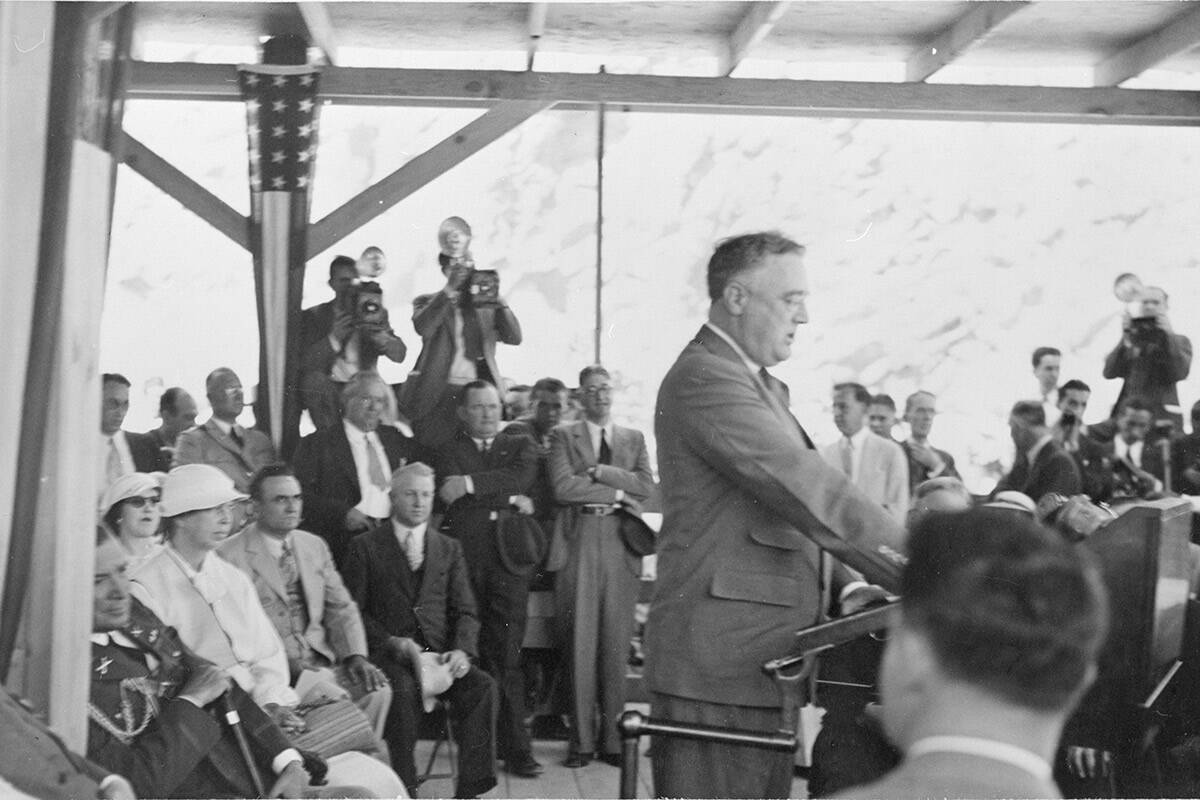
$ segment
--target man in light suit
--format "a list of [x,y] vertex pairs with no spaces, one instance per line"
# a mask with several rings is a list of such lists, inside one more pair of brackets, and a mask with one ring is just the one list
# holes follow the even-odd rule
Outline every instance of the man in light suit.
[[624,708],[627,664],[641,569],[641,558],[630,554],[619,537],[617,507],[628,498],[641,503],[655,490],[643,433],[613,424],[611,417],[613,386],[607,369],[597,365],[584,368],[579,377],[585,419],[553,429],[550,459],[550,472],[557,501],[564,506],[558,521],[565,551],[555,584],[556,612],[562,644],[568,655],[573,701],[570,746],[566,766],[585,767],[594,752],[610,763],[619,763],[620,739],[615,725]]
[[107,486],[123,475],[135,472],[151,472],[158,468],[158,445],[151,435],[123,431],[122,425],[129,409],[130,382],[125,376],[115,373],[106,373],[102,376],[101,421],[97,487],[101,495]]
[[842,436],[837,442],[822,448],[821,454],[831,466],[842,470],[867,496],[884,507],[899,524],[903,525],[906,519],[909,502],[908,467],[903,449],[893,440],[876,435],[864,424],[871,399],[870,393],[859,383],[842,383],[834,386],[833,397],[834,422]]
[[[709,319],[668,373],[659,391],[656,428],[665,521],[657,543],[658,573],[646,633],[646,669],[654,716],[678,721],[776,731],[782,724],[783,699],[775,683],[760,670],[764,662],[789,652],[795,631],[815,622],[821,609],[819,553],[821,547],[887,590],[896,590],[903,557],[897,552],[904,532],[889,514],[855,488],[848,477],[825,462],[789,410],[787,387],[765,369],[788,359],[798,325],[807,322],[808,285],[802,246],[777,233],[758,233],[726,240],[718,246],[708,265]],[[793,757],[749,748],[657,737],[652,750],[655,791],[661,797],[788,797],[792,780]],[[844,610],[873,592],[848,584],[841,597]]]
[[394,516],[385,523],[353,538],[343,570],[348,588],[361,609],[372,660],[384,670],[393,686],[394,700],[385,736],[392,754],[393,763],[412,796],[416,797],[417,777],[412,754],[422,710],[421,652],[433,650],[448,667],[454,683],[440,696],[449,702],[453,733],[460,750],[456,797],[469,797],[484,793],[496,786],[493,737],[495,710],[495,684],[489,675],[470,663],[477,654],[479,622],[461,544],[436,530],[436,520],[431,520],[434,497],[434,473],[428,466],[419,462],[403,466],[392,475],[391,492]]
[[[245,428],[236,422],[245,407],[243,389],[239,378],[230,368],[222,367],[210,373],[206,379],[206,394],[212,409],[212,417],[203,425],[180,434],[177,440],[173,467],[189,464],[207,464],[218,468],[230,477],[238,492],[245,493],[252,477],[258,469],[276,460],[275,449],[269,438],[262,432]],[[235,531],[240,527],[235,520]]]
[[1052,779],[1052,763],[1066,718],[1096,674],[1096,659],[1107,629],[1103,588],[1097,569],[1057,534],[1020,515],[984,508],[958,513],[930,515],[920,523],[910,539],[910,559],[901,584],[902,614],[889,632],[880,677],[882,723],[891,741],[905,752],[903,763],[880,780],[837,795],[848,798],[971,797],[1041,798],[1062,796]]
[[250,576],[263,608],[284,644],[293,685],[304,670],[331,669],[338,684],[348,691],[381,738],[392,695],[384,674],[367,660],[366,638],[358,608],[343,584],[326,543],[319,537],[299,529],[302,507],[301,487],[290,466],[276,463],[258,470],[250,486],[255,522],[219,545],[218,554]]
[[342,391],[343,423],[313,433],[301,440],[294,455],[294,466],[305,498],[305,525],[327,542],[338,567],[343,564],[347,546],[352,537],[381,523],[390,516],[390,502],[388,498],[389,476],[407,461],[414,461],[417,455],[414,443],[391,426],[379,424],[387,406],[390,389],[376,373],[354,374]]
[[439,292],[418,296],[414,301],[413,326],[422,339],[422,350],[400,393],[400,409],[412,422],[417,439],[423,446],[432,447],[453,437],[458,427],[456,411],[462,387],[474,380],[484,380],[500,387],[502,375],[496,365],[495,352],[497,341],[518,346],[522,340],[521,327],[514,313],[500,297],[487,298],[473,294],[471,280],[475,265],[468,250],[471,233],[465,221],[452,217],[444,222],[438,236],[442,247],[438,260],[447,285]]

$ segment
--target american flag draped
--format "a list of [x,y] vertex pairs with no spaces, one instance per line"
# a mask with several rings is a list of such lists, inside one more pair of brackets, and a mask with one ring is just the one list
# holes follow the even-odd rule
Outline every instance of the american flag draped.
[[305,262],[309,196],[317,149],[319,71],[310,66],[246,65],[239,66],[239,83],[247,111],[251,202],[251,242],[255,270],[260,336],[259,394],[255,411],[260,425],[268,428],[277,449],[286,454],[290,450],[299,414],[297,393],[298,355],[287,346],[297,338]]

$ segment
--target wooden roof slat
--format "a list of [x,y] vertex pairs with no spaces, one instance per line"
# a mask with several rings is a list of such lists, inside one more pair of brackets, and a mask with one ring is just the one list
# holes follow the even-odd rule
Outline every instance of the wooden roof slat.
[[723,76],[730,76],[752,48],[766,37],[788,10],[791,2],[748,2],[746,11],[730,35],[720,62],[718,73]]
[[1028,0],[1002,0],[991,2],[985,0],[971,4],[970,10],[934,39],[914,52],[906,62],[906,80],[912,82],[924,81],[959,57],[967,50],[983,41],[990,32],[1010,17],[1029,5]]
[[1185,53],[1200,44],[1200,5],[1194,5],[1191,9],[1162,28],[1110,57],[1096,66],[1094,70],[1094,85],[1099,86],[1116,86],[1175,56]]
[[325,2],[313,1],[311,2],[298,2],[297,6],[307,28],[311,42],[322,50],[328,63],[335,66],[338,62],[337,55],[337,35],[329,11]]

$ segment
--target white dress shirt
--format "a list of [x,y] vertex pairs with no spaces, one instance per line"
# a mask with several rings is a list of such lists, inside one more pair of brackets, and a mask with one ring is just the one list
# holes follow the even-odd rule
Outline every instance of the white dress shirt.
[[843,436],[839,441],[839,448],[844,447],[844,441],[848,438],[851,448],[852,464],[851,481],[857,484],[860,475],[865,443],[868,437],[876,435],[865,425],[854,434],[849,437]]
[[362,500],[354,507],[369,517],[383,519],[390,516],[391,508],[387,489],[376,486],[371,480],[367,448],[374,448],[385,477],[389,479],[393,468],[376,432],[365,432],[343,418],[344,429],[353,455]]
[[121,465],[121,475],[133,473],[136,469],[130,449],[123,430],[119,430],[110,436],[101,433],[98,460],[98,477],[97,488],[99,493],[103,493],[109,484],[108,469],[108,462],[110,447],[114,447],[119,457]]
[[453,330],[454,353],[451,361],[447,383],[451,385],[464,385],[479,378],[476,364],[465,356],[464,320],[462,311],[456,298],[452,299],[454,319]]
[[973,736],[943,735],[923,738],[913,743],[906,751],[906,758],[913,759],[932,753],[955,753],[985,758],[1009,764],[1027,772],[1042,782],[1050,782],[1052,778],[1052,768],[1045,758],[1029,750],[1011,744]]
[[411,528],[401,524],[393,518],[393,527],[396,538],[409,563],[410,568],[414,571],[420,568],[423,563],[424,557],[427,522]]

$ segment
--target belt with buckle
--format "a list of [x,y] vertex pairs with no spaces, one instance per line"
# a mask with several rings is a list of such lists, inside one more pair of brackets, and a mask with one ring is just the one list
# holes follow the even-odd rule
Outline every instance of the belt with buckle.
[[579,507],[579,512],[584,515],[607,516],[615,513],[615,507],[610,504],[584,504]]

